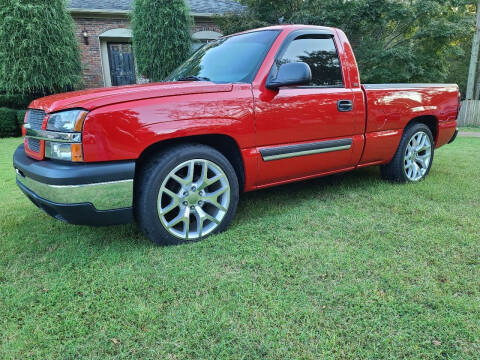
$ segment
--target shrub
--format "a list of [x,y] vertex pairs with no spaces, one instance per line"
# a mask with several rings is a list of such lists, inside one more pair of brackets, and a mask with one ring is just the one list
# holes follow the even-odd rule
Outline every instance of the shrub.
[[33,97],[26,95],[14,95],[0,94],[0,107],[5,107],[15,109],[26,109],[30,103],[33,99]]
[[0,0],[0,91],[9,94],[24,94],[37,96],[70,90],[77,86],[81,83],[81,68],[78,44],[74,32],[74,24],[71,16],[67,13],[64,0]]
[[18,135],[17,114],[16,110],[11,109],[7,108],[0,108],[0,137],[9,137]]
[[17,120],[17,124],[19,131],[19,135],[21,135],[21,129],[24,123],[25,113],[26,115],[26,110],[17,110],[16,114]]
[[133,43],[138,70],[142,76],[153,81],[161,81],[178,66],[190,55],[192,42],[190,33],[192,20],[189,14],[189,10],[184,0],[136,0],[132,17]]

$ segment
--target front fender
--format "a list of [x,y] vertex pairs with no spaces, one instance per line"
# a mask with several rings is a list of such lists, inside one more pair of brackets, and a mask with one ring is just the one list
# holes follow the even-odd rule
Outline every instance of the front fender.
[[246,84],[235,85],[232,92],[209,94],[195,94],[163,98],[148,99],[112,105],[100,108],[90,112],[84,124],[83,135],[84,158],[86,162],[93,162],[127,160],[137,159],[144,150],[153,144],[166,140],[191,136],[217,134],[227,135],[234,139],[241,148],[255,147],[255,132],[253,106],[253,98],[250,85]]

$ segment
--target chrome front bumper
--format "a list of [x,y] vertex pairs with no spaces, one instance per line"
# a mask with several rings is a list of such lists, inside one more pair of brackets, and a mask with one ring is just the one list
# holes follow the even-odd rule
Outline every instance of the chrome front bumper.
[[40,197],[47,200],[55,203],[66,204],[91,203],[97,210],[108,210],[132,207],[133,199],[133,179],[120,181],[75,185],[53,185],[42,183],[31,178],[21,175],[17,168],[17,181]]
[[50,161],[36,161],[26,156],[22,145],[16,150],[13,161],[18,185],[31,201],[40,208],[56,218],[73,224],[92,225],[106,225],[127,223],[133,220],[133,201],[135,162],[121,162],[86,164],[78,164]]

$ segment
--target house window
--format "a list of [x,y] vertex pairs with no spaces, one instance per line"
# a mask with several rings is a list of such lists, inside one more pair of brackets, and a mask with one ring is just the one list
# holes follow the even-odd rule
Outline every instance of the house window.
[[196,51],[197,50],[205,44],[213,41],[216,40],[222,36],[222,34],[217,32],[211,31],[199,31],[201,32],[197,32],[192,35],[193,42],[192,47],[192,52]]

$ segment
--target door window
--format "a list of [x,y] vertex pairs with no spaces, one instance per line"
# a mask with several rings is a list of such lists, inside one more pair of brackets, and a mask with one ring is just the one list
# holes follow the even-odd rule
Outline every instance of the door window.
[[319,35],[305,35],[297,38],[290,43],[285,51],[277,61],[277,66],[287,63],[298,62],[305,62],[310,66],[312,73],[312,81],[309,86],[322,87],[344,87],[341,66],[334,40],[331,36]]

